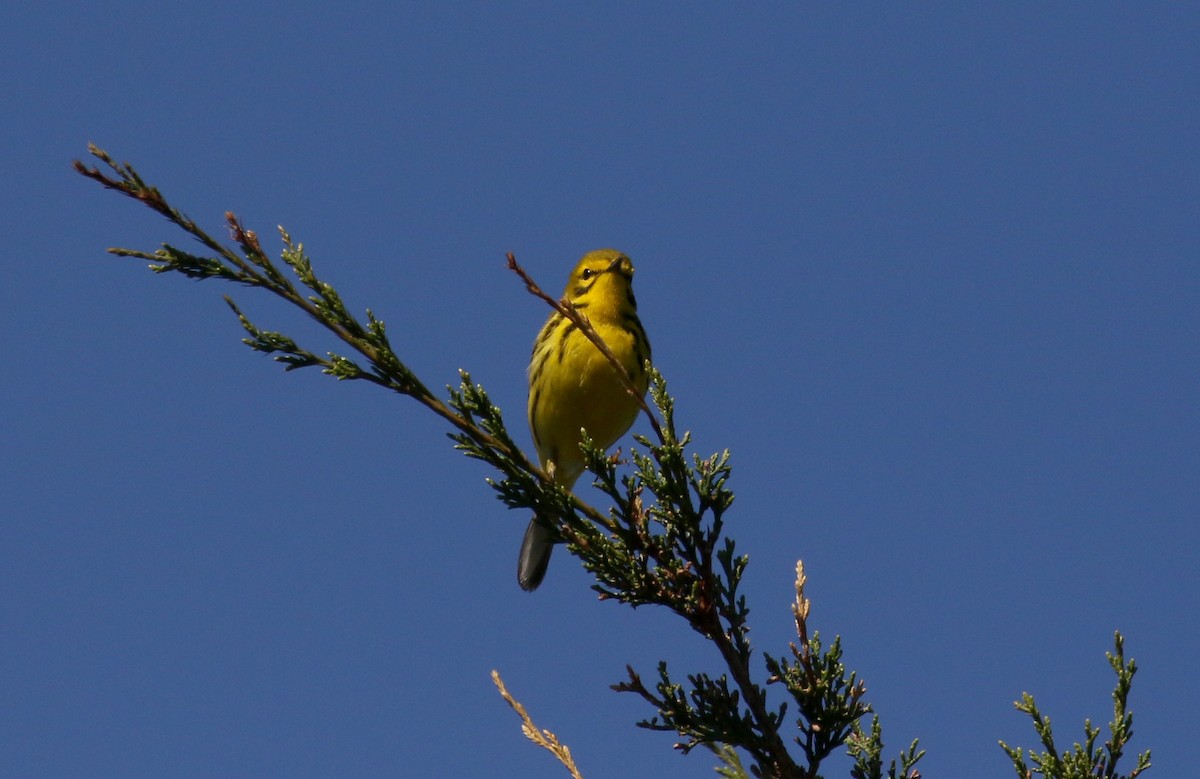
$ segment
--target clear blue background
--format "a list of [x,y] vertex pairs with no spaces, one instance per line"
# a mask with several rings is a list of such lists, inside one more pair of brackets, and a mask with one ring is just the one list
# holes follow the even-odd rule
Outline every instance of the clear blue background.
[[1108,722],[1112,676],[1103,656],[1119,628],[1142,669],[1134,686],[1135,749],[1154,748],[1156,777],[1184,776],[1194,764],[1200,479],[1200,10],[1192,3],[794,6],[489,4],[26,3],[5,8],[0,33],[4,205],[0,569],[0,775],[11,777],[564,776],[547,755],[527,743],[487,677],[495,667],[537,719],[571,745],[587,777],[711,775],[711,757],[674,755],[671,736],[632,728],[648,708],[608,690],[628,662],[648,675],[661,657],[679,673],[720,670],[716,653],[665,611],[598,604],[580,567],[560,552],[541,591],[528,596],[514,584],[515,553],[527,516],[505,511],[482,481],[488,472],[452,450],[439,423],[411,401],[309,372],[289,374],[248,349],[219,295],[230,292],[257,322],[323,350],[335,344],[297,314],[254,291],[155,275],[102,249],[188,242],[158,217],[70,172],[90,139],[132,163],[185,211],[217,234],[229,208],[275,247],[274,225],[287,226],[356,311],[369,306],[388,322],[397,351],[433,387],[466,368],[492,392],[524,444],[525,362],[545,311],[502,266],[508,250],[553,291],[582,252],[611,244],[634,257],[643,319],[699,452],[732,449],[738,498],[728,529],[752,560],[746,583],[757,647],[786,652],[794,561],[806,560],[816,629],[838,635],[883,719],[890,754],[920,736],[926,777],[1011,775],[997,739],[1032,746],[1033,731],[1011,701],[1033,691],[1069,747],[1086,717]]

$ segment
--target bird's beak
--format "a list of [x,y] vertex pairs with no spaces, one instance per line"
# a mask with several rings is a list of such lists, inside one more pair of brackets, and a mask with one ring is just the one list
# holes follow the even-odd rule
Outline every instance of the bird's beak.
[[606,269],[605,272],[611,272],[615,271],[620,273],[628,278],[632,278],[635,269],[628,257],[624,255],[620,255],[614,259]]

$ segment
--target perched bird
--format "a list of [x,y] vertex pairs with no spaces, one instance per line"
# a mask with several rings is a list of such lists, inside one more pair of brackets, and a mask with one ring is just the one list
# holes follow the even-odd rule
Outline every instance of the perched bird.
[[[614,367],[578,327],[555,310],[547,320],[534,343],[529,373],[528,418],[541,466],[558,484],[569,490],[586,467],[580,445],[583,428],[596,446],[607,449],[628,430],[638,413],[639,401],[647,389],[646,361],[650,359],[651,349],[638,315],[632,284],[634,268],[629,258],[614,249],[600,249],[584,255],[571,273],[563,295],[582,313],[633,379],[638,395],[631,396]],[[525,533],[518,560],[518,582],[525,591],[536,590],[545,575],[557,533],[551,528],[555,518],[534,516]]]

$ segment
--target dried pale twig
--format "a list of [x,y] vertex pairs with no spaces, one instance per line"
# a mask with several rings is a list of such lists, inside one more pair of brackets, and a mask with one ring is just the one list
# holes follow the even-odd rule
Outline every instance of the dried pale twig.
[[566,767],[574,779],[583,779],[572,758],[569,747],[561,743],[551,731],[537,728],[523,705],[508,692],[498,671],[492,670],[491,678],[505,701],[509,704],[522,720],[522,731],[526,737],[539,746],[547,750]]

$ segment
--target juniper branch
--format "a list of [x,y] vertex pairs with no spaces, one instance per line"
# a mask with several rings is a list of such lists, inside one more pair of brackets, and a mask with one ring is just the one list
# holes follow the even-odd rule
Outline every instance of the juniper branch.
[[[705,458],[689,453],[691,434],[676,432],[673,400],[661,375],[649,365],[651,404],[641,396],[625,368],[572,303],[547,296],[509,253],[508,265],[530,292],[573,322],[610,362],[649,420],[654,437],[634,436],[645,451],[630,450],[631,473],[618,475],[619,455],[609,456],[584,439],[585,462],[613,506],[603,512],[556,484],[522,453],[507,431],[499,410],[465,370],[444,401],[431,392],[392,350],[384,323],[368,308],[364,323],[351,314],[333,286],[318,278],[302,246],[280,227],[283,260],[291,277],[264,252],[257,236],[229,212],[224,217],[236,250],[215,239],[170,204],[131,167],[90,144],[89,151],[105,169],[74,163],[77,172],[158,212],[197,241],[210,254],[196,254],[165,243],[155,252],[113,248],[111,254],[149,260],[155,273],[177,272],[199,281],[214,278],[267,291],[297,307],[350,348],[357,357],[311,351],[284,334],[257,327],[231,299],[225,298],[247,335],[243,342],[291,370],[314,367],[340,380],[365,381],[414,399],[450,424],[455,448],[496,468],[502,478],[487,481],[509,508],[532,508],[543,516],[558,518],[562,538],[596,580],[593,588],[603,600],[666,607],[716,647],[727,673],[689,673],[686,685],[675,683],[664,661],[652,690],[630,666],[627,679],[612,688],[637,694],[658,711],[639,726],[678,733],[683,753],[701,744],[715,749],[733,774],[741,771],[735,749],[742,749],[753,761],[749,771],[757,777],[816,779],[822,760],[843,745],[855,759],[854,779],[882,779],[882,743],[877,718],[869,735],[858,721],[870,712],[861,678],[844,668],[840,638],[824,648],[817,633],[809,635],[803,569],[797,571],[796,623],[798,640],[787,660],[764,654],[766,684],[756,682],[746,600],[738,591],[749,560],[724,533],[724,516],[734,499],[727,485],[732,472],[728,450]],[[1149,752],[1142,754],[1129,777],[1116,775],[1116,766],[1133,731],[1126,701],[1135,667],[1124,662],[1120,635],[1110,661],[1118,674],[1111,737],[1101,750],[1094,745],[1099,729],[1085,724],[1086,746],[1076,748],[1105,779],[1132,779],[1149,767]],[[1056,751],[1049,725],[1028,695],[1017,707],[1031,715],[1046,752],[1033,757],[1036,768],[1062,772],[1077,758]],[[888,779],[916,779],[917,742],[889,767]],[[796,707],[797,744],[807,761],[803,768],[790,753],[782,731],[789,704]],[[769,706],[766,685],[780,683],[792,701]],[[1021,776],[1029,775],[1022,751],[1003,745]]]

